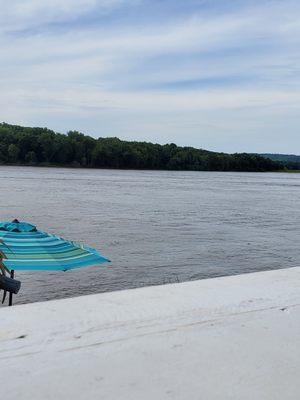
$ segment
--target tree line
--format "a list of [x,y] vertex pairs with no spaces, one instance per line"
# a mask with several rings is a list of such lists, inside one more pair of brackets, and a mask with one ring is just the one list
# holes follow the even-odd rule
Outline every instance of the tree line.
[[260,154],[264,157],[269,158],[275,161],[281,162],[285,168],[289,169],[290,170],[300,170],[300,156],[296,155],[282,154],[272,154],[269,153],[265,154]]
[[145,142],[125,141],[114,137],[110,138],[93,138],[77,131],[70,131],[66,134],[57,133],[46,128],[32,128],[0,123],[0,164],[18,165],[63,166],[99,168],[184,170],[211,171],[275,171],[283,169],[283,163],[257,155],[244,153],[236,154],[217,153],[191,147],[180,147],[172,143],[163,145]]

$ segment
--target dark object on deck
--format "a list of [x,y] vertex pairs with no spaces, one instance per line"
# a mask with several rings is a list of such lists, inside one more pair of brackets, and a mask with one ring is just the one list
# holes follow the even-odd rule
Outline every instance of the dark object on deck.
[[10,293],[10,300],[12,299],[12,295],[15,294],[17,294],[19,291],[21,286],[21,282],[17,280],[13,279],[13,273],[11,273],[11,277],[1,276],[0,277],[0,290],[2,290],[6,291]]
[[14,279],[14,270],[11,270],[10,274],[10,278],[3,275],[0,275],[0,290],[3,290],[4,294],[3,295],[2,304],[4,303],[6,298],[7,292],[9,292],[9,306],[12,306],[13,298],[13,294],[17,294],[19,291],[21,287],[21,282],[17,280]]

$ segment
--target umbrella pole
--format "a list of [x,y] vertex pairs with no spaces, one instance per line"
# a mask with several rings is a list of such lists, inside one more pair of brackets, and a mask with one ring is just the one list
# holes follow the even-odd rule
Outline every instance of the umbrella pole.
[[[13,297],[13,293],[10,292],[9,295],[9,306],[12,306]],[[11,270],[10,275],[11,278],[14,279],[14,270]]]

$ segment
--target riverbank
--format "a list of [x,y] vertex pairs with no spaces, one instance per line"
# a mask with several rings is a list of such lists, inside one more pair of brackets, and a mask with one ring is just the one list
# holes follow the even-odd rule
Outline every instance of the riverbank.
[[77,131],[70,131],[66,134],[60,134],[46,128],[32,128],[0,123],[0,136],[3,142],[0,154],[0,163],[7,164],[50,165],[60,165],[77,167],[106,168],[141,170],[216,171],[240,171],[253,172],[275,171],[285,168],[285,164],[261,156],[257,154],[239,153],[232,154],[188,147],[177,146],[175,143],[163,144],[122,140],[116,137],[94,138],[83,134]]
[[290,169],[268,170],[236,170],[232,169],[224,170],[212,170],[214,169],[206,170],[193,170],[189,169],[155,168],[131,168],[106,167],[101,167],[83,166],[79,164],[59,164],[43,163],[37,164],[15,163],[0,163],[0,167],[21,167],[46,168],[61,169],[82,170],[94,170],[127,171],[137,171],[170,172],[202,172],[207,173],[211,172],[232,173],[290,173],[300,173],[300,169]]
[[84,399],[89,398],[122,399],[218,399],[250,399],[279,400],[298,399],[300,390],[299,381],[300,345],[299,339],[300,323],[300,267],[228,277],[114,292],[68,299],[23,305],[1,309],[0,347],[1,387],[5,387],[6,400],[24,399]]

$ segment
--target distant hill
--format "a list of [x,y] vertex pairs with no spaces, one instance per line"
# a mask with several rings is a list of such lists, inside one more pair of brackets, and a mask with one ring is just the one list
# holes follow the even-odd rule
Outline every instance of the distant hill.
[[296,162],[300,162],[300,155],[296,155],[278,154],[271,154],[265,153],[267,154],[258,154],[264,157],[266,157],[271,159],[275,161],[285,161]]
[[280,162],[286,167],[289,169],[298,170],[300,170],[300,156],[298,155],[288,154],[290,155],[284,154],[271,154],[265,153],[267,154],[258,154],[264,157],[268,158],[274,161]]
[[163,145],[144,142],[126,141],[115,138],[100,138],[96,139],[76,131],[71,131],[66,134],[57,133],[46,128],[33,128],[1,123],[0,128],[0,164],[15,165],[50,166],[64,166],[94,168],[143,169],[164,170],[224,171],[276,171],[284,169],[284,163],[254,154],[231,154],[212,152],[191,147],[180,147],[173,143]]

